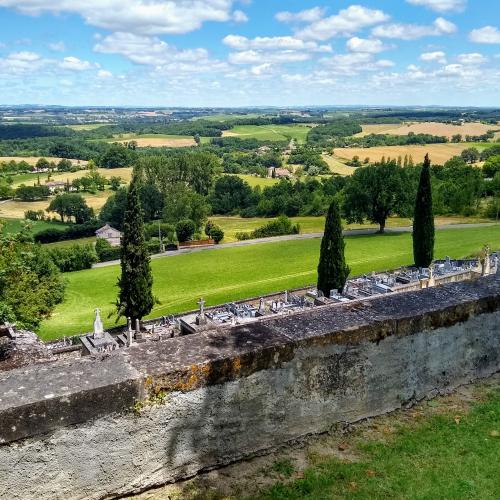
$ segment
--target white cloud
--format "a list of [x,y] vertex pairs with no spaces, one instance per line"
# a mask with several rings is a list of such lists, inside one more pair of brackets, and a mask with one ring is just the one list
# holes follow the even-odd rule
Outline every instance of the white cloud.
[[233,21],[237,22],[238,23],[243,23],[248,22],[249,18],[248,17],[243,11],[239,10],[235,10],[233,13]]
[[385,46],[381,40],[375,39],[364,39],[356,37],[352,37],[346,42],[346,46],[349,51],[354,52],[363,52],[375,54],[383,51],[388,49],[389,47]]
[[5,75],[11,74],[15,75],[27,73],[33,73],[38,70],[48,62],[46,60],[42,59],[40,55],[29,51],[21,51],[12,53],[3,58],[0,58],[0,72]]
[[97,76],[100,78],[110,78],[114,75],[109,71],[105,70],[102,70],[102,69],[98,71]]
[[477,29],[472,30],[469,35],[469,38],[472,42],[488,44],[500,44],[500,31],[497,27],[491,26],[484,26],[484,27]]
[[300,62],[310,59],[310,54],[306,52],[300,52],[292,50],[286,50],[269,52],[254,50],[245,51],[230,53],[228,57],[229,62],[233,64],[256,64],[265,62],[268,63],[277,63]]
[[74,71],[83,71],[91,69],[96,66],[88,61],[80,60],[79,58],[72,56],[68,56],[63,59],[59,64],[60,68],[69,70]]
[[225,22],[234,19],[235,14],[231,11],[235,0],[86,0],[0,0],[0,7],[11,7],[23,13],[31,15],[39,15],[46,12],[78,14],[83,17],[88,24],[113,31],[122,31],[139,34],[181,34],[190,32],[200,28],[206,21]]
[[328,45],[319,45],[313,41],[305,41],[291,36],[269,37],[258,37],[251,39],[243,36],[235,35],[227,35],[223,40],[224,44],[236,50],[247,50],[251,49],[260,50],[301,50],[308,51],[329,52],[333,49]]
[[268,75],[272,73],[272,64],[268,63],[264,63],[260,65],[253,66],[250,70],[253,75],[258,76]]
[[365,52],[351,52],[353,53],[335,55],[331,57],[321,59],[322,65],[329,68],[330,72],[337,74],[341,74],[354,75],[364,71],[372,71],[383,68],[394,66],[393,62],[389,60],[376,60],[373,54]]
[[457,59],[461,64],[466,65],[480,65],[484,63],[488,60],[485,56],[479,53],[463,53],[465,54],[460,54],[457,58]]
[[288,11],[278,12],[275,17],[278,21],[283,22],[289,23],[296,22],[304,22],[309,23],[317,21],[321,19],[325,13],[326,9],[318,7],[313,8],[294,13]]
[[64,42],[65,41],[57,41],[59,42],[49,43],[48,45],[51,50],[55,52],[62,52],[66,51],[66,46]]
[[103,38],[94,47],[94,51],[102,53],[117,54],[122,55],[137,64],[159,66],[174,62],[196,62],[208,59],[208,52],[204,49],[200,48],[184,50],[179,50],[156,37],[136,35],[129,33],[117,32]]
[[395,39],[412,40],[428,36],[437,36],[454,33],[458,28],[452,23],[443,18],[439,17],[430,25],[401,24],[397,23],[384,25],[375,27],[372,31],[373,35],[378,37]]
[[438,12],[459,11],[459,12],[464,10],[467,4],[467,0],[405,0],[409,3],[414,5],[427,7],[433,10]]
[[338,35],[348,36],[366,27],[381,23],[388,20],[389,16],[380,10],[369,9],[359,5],[352,5],[347,8],[339,11],[337,15],[331,16],[314,22],[299,31],[296,35],[298,38],[320,40],[326,40]]
[[419,59],[426,62],[435,61],[441,64],[446,64],[446,54],[442,51],[432,51],[434,52],[430,52],[422,53],[419,58]]

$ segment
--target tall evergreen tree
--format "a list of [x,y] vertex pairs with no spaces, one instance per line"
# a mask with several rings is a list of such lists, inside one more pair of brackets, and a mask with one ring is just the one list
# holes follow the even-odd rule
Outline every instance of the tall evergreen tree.
[[347,280],[350,270],[345,261],[345,257],[344,253],[345,245],[342,232],[342,227],[339,204],[335,199],[330,206],[326,218],[324,235],[321,242],[320,257],[318,267],[318,282],[317,287],[325,296],[329,296],[331,290],[336,289],[342,291]]
[[431,180],[430,173],[430,160],[427,153],[422,167],[415,205],[413,227],[413,246],[414,262],[417,267],[427,267],[431,264],[434,254],[434,242],[435,234],[432,200]]
[[141,319],[151,311],[155,301],[152,291],[153,278],[150,266],[150,258],[145,243],[143,215],[140,200],[141,173],[136,167],[127,195],[127,200],[124,218],[121,245],[121,276],[118,281],[119,294],[116,306],[118,317],[124,316],[130,318],[135,325],[135,319]]

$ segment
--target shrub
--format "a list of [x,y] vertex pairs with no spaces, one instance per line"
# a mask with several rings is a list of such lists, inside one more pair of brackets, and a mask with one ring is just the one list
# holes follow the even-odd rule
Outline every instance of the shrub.
[[218,244],[223,240],[224,236],[224,231],[218,226],[213,226],[210,231],[209,236],[211,238],[215,241],[216,244]]
[[59,269],[62,272],[71,272],[91,268],[93,264],[98,261],[97,255],[93,245],[89,244],[84,245],[76,245],[65,248],[55,248],[48,251],[49,255],[54,263]]
[[145,226],[145,235],[146,239],[158,238],[158,234],[160,230],[160,232],[164,243],[170,243],[176,241],[176,230],[174,224],[162,223],[150,223]]
[[280,216],[275,220],[270,222],[259,228],[255,229],[252,233],[254,238],[262,238],[282,235],[291,234],[297,234],[300,232],[300,228],[298,224],[294,225],[290,219],[286,216]]
[[45,220],[45,214],[43,210],[39,210],[37,211],[33,210],[29,210],[24,213],[24,218],[28,220],[35,221],[41,221]]
[[49,243],[87,237],[95,235],[95,231],[102,225],[95,221],[91,221],[84,224],[74,224],[70,226],[65,230],[49,229],[41,231],[35,235],[35,241],[41,243]]
[[191,219],[186,219],[178,222],[175,227],[178,241],[182,243],[190,240],[195,232],[196,228],[195,224]]
[[215,223],[211,220],[208,220],[205,226],[204,233],[205,231],[206,236],[210,237],[211,232],[213,228],[217,227]]
[[120,259],[120,252],[120,247],[114,247],[106,240],[102,238],[97,238],[95,246],[95,249],[99,262],[103,262]]

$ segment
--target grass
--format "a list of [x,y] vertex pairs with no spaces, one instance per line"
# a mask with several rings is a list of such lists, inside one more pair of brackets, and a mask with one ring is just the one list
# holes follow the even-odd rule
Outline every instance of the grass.
[[277,183],[279,179],[268,178],[264,178],[248,174],[238,174],[238,176],[247,182],[252,188],[256,186],[264,187],[273,185]]
[[86,238],[81,238],[73,240],[68,240],[50,243],[43,246],[49,249],[54,248],[65,248],[77,245],[92,244],[96,242],[96,237],[84,237]]
[[[244,218],[233,216],[229,217],[215,216],[209,218],[222,228],[225,234],[224,243],[237,241],[235,236],[237,232],[249,232],[275,219],[272,218]],[[303,234],[323,232],[325,219],[323,216],[302,216],[300,217],[291,217],[292,222],[300,224],[301,232]],[[486,219],[456,216],[454,217],[436,217],[435,222],[437,226],[449,224],[461,224],[491,222],[493,221]],[[390,217],[387,222],[387,228],[393,228],[411,226],[413,222],[408,218]],[[347,224],[344,222],[344,228],[349,230],[354,229],[364,229],[377,228],[378,226],[374,224],[357,224],[359,223]]]
[[230,130],[223,132],[223,136],[234,136],[244,138],[253,138],[261,140],[275,141],[282,141],[294,139],[299,143],[304,143],[308,134],[310,127],[303,125],[243,125],[241,126],[236,126]]
[[[272,292],[306,285],[315,282],[320,239],[304,240],[257,244],[160,258],[152,261],[152,268],[154,276],[154,293],[161,302],[155,306],[150,316],[154,317],[194,309],[199,297],[205,297],[207,306]],[[118,265],[66,274],[67,286],[65,301],[57,307],[50,319],[43,322],[40,332],[41,337],[46,340],[91,330],[93,316],[92,311],[97,307],[102,308],[105,325],[110,328],[115,322],[106,316],[114,310],[113,304],[117,294],[116,284],[120,268]],[[352,275],[362,274],[370,271],[394,268],[412,262],[411,234],[406,233],[387,235],[366,235],[346,238],[347,259]],[[461,257],[477,251],[487,242],[492,248],[500,248],[500,226],[436,231],[436,257]]]
[[323,153],[322,157],[328,165],[331,172],[337,174],[344,176],[350,176],[356,169],[347,165],[343,162],[338,159],[327,153]]
[[[34,184],[37,182],[38,177],[40,177],[40,183],[44,184],[47,180],[48,173],[43,173],[39,174],[35,173],[25,173],[12,176],[13,180],[13,187],[17,187],[21,184],[25,184],[29,185]],[[98,173],[109,179],[114,176],[121,177],[124,182],[129,182],[131,179],[132,171],[132,167],[124,167],[122,168],[109,169],[101,168],[97,169]],[[84,177],[88,172],[88,170],[85,169],[72,172],[51,173],[51,181],[71,181],[77,178]]]
[[[62,224],[61,222],[45,221],[29,221],[30,225],[31,223],[33,233],[36,234],[44,230],[49,229],[55,229],[62,230],[67,227],[67,224]],[[2,228],[3,234],[14,234],[20,232],[24,221],[21,219],[3,219],[4,224]]]
[[305,470],[302,477],[286,484],[277,484],[257,496],[260,500],[383,499],[496,499],[500,490],[500,477],[498,473],[500,442],[500,390],[497,386],[480,402],[474,403],[469,411],[457,409],[425,417],[417,422],[398,423],[394,433],[383,438],[357,440],[355,451],[361,455],[359,459],[353,461],[324,457]]
[[353,148],[334,148],[334,154],[336,158],[342,160],[351,159],[357,155],[361,161],[368,157],[371,162],[380,161],[382,157],[396,159],[400,156],[411,155],[415,163],[422,162],[426,153],[428,153],[433,164],[443,164],[452,157],[459,155],[465,149],[472,147],[482,150],[493,145],[493,143],[442,143],[440,144],[418,145],[396,146],[381,146],[369,148],[351,147]]

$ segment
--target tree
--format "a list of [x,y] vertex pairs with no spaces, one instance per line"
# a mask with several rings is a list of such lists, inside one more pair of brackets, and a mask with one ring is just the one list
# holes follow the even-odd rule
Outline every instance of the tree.
[[72,167],[72,164],[70,160],[66,159],[61,159],[57,165],[57,170],[60,172],[66,172],[71,171]]
[[496,173],[500,171],[500,155],[496,155],[494,156],[490,156],[485,162],[483,166],[483,172],[484,176],[488,178],[492,178],[495,177]]
[[50,163],[47,159],[43,158],[39,158],[35,166],[37,170],[42,170],[50,168]]
[[116,229],[121,230],[123,226],[123,221],[127,203],[127,187],[121,187],[112,195],[107,200],[100,211],[99,220],[110,225]]
[[94,215],[93,210],[89,208],[84,199],[81,195],[74,193],[65,193],[56,196],[51,202],[46,210],[49,212],[56,212],[61,218],[62,223],[65,218],[70,219],[72,216],[77,224],[82,224],[93,219]]
[[99,159],[99,166],[106,168],[111,168],[128,167],[135,162],[136,158],[136,153],[132,150],[127,148],[122,145],[118,144],[111,144],[107,150]]
[[117,176],[112,176],[110,179],[109,184],[110,182],[110,189],[113,191],[117,191],[122,183],[122,181],[121,177]]
[[345,189],[343,210],[349,223],[355,222],[362,223],[366,219],[380,226],[380,233],[384,232],[387,218],[393,214],[404,212],[406,207],[409,194],[405,184],[405,177],[403,168],[397,166],[395,162],[377,164],[357,169],[348,181]]
[[225,175],[216,180],[212,196],[210,197],[210,201],[212,208],[214,214],[227,214],[236,212],[249,206],[252,198],[252,189],[248,183],[236,175]]
[[433,259],[434,253],[434,221],[432,201],[432,191],[430,171],[430,162],[428,154],[426,154],[420,176],[420,180],[417,193],[415,204],[413,227],[413,252],[415,265],[420,268],[425,267],[429,267]]
[[195,223],[192,220],[187,219],[179,221],[176,225],[176,232],[178,240],[181,243],[188,241],[192,238],[196,229]]
[[463,160],[467,163],[473,163],[477,162],[480,157],[479,152],[476,148],[467,148],[469,149],[465,149],[461,152],[461,156]]
[[342,226],[339,206],[337,201],[334,199],[329,207],[325,223],[325,229],[321,244],[318,268],[318,281],[317,288],[326,296],[330,296],[330,291],[336,289],[342,292],[348,277],[350,270],[345,261],[345,257],[344,253],[345,245],[342,232]]
[[127,195],[127,199],[121,243],[121,275],[118,281],[119,293],[116,305],[118,318],[125,316],[131,319],[134,324],[137,319],[141,319],[151,311],[155,302],[152,291],[153,278],[150,266],[150,257],[145,243],[144,224],[140,199],[140,173],[135,169]]
[[38,327],[41,320],[50,315],[56,305],[61,302],[64,296],[64,280],[42,245],[34,244],[28,227],[24,228],[19,234],[2,236],[2,229],[0,224],[0,323],[7,321],[16,322],[19,328],[33,329]]
[[462,140],[462,135],[460,134],[456,134],[452,136],[451,141],[453,143],[460,143]]
[[50,191],[48,187],[43,185],[27,186],[22,184],[15,190],[14,197],[23,201],[34,201],[38,200],[45,199],[50,195]]

